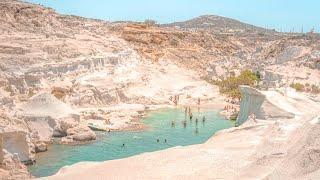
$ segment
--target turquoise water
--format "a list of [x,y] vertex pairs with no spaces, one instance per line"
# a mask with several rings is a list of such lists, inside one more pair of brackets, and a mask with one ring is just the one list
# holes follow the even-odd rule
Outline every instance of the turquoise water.
[[[61,167],[83,161],[103,161],[128,157],[145,152],[150,152],[177,146],[182,146],[203,143],[210,138],[213,134],[219,130],[234,126],[232,122],[224,119],[217,111],[207,109],[193,110],[193,121],[188,120],[185,129],[182,122],[183,122],[185,118],[184,109],[165,109],[148,113],[147,117],[142,120],[149,128],[147,130],[135,132],[122,132],[98,133],[98,140],[84,145],[64,145],[54,144],[49,146],[49,151],[37,154],[37,162],[35,165],[29,166],[29,170],[34,176],[39,177],[48,176],[57,172]],[[202,123],[202,117],[206,116],[206,121]],[[175,120],[175,126],[172,128],[172,121]],[[199,118],[198,125],[195,121],[195,118]],[[198,129],[198,133],[196,133],[196,128]],[[160,142],[156,142],[158,138]],[[165,143],[165,139],[168,141]]]

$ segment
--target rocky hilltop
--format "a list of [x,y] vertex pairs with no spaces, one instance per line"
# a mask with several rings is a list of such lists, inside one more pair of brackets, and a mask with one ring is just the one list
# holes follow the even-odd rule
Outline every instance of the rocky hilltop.
[[118,131],[144,128],[142,124],[138,121],[148,109],[180,105],[196,105],[199,97],[203,104],[214,104],[225,105],[224,97],[219,94],[218,88],[207,81],[223,79],[231,75],[237,75],[243,70],[259,71],[262,76],[260,87],[265,89],[289,86],[294,82],[318,86],[320,78],[320,36],[314,33],[302,34],[279,33],[217,16],[203,16],[189,21],[163,25],[133,22],[112,22],[58,14],[52,9],[37,5],[14,0],[1,0],[0,5],[0,123],[1,149],[6,149],[0,155],[0,160],[3,160],[3,177],[29,177],[26,168],[20,162],[27,164],[35,161],[34,154],[47,150],[47,146],[56,137],[60,143],[69,144],[82,143],[96,139],[96,134],[88,127],[108,131]]
[[272,33],[272,30],[266,29],[252,25],[228,18],[214,15],[204,15],[182,22],[176,22],[168,24],[163,25],[163,26],[172,27],[178,27],[182,29],[191,30],[205,30],[210,31],[216,33],[265,33],[264,32],[268,33]]

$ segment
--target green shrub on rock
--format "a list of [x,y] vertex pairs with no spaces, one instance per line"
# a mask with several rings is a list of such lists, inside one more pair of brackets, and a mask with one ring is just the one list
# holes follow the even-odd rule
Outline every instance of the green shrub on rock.
[[299,92],[304,91],[304,85],[300,83],[293,83],[289,86],[295,89],[297,91],[301,91]]
[[240,99],[241,98],[241,94],[239,89],[239,85],[247,85],[252,87],[256,86],[258,82],[259,82],[261,77],[260,72],[257,72],[255,73],[249,70],[245,70],[244,72],[243,70],[239,76],[230,76],[227,78],[223,80],[219,81],[213,81],[213,83],[219,86],[219,89],[220,93],[225,94],[228,96],[232,98],[236,98]]

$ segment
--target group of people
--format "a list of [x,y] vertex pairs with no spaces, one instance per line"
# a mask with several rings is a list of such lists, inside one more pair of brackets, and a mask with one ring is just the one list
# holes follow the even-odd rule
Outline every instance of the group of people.
[[224,108],[225,111],[229,112],[233,112],[237,111],[236,107],[232,105],[226,105]]
[[[186,120],[182,121],[183,127],[186,128],[187,126],[187,121],[186,119],[189,118],[189,121],[192,122],[193,118],[193,113],[192,115],[191,107],[189,106],[187,107],[185,107],[185,119]],[[205,123],[206,119],[206,118],[204,115],[202,118],[202,123]],[[196,116],[195,121],[196,125],[198,125],[199,120]],[[175,121],[172,121],[171,124],[172,127],[175,127]],[[195,133],[197,134],[199,133],[198,128],[196,128]]]
[[[170,96],[169,99],[171,101],[176,105],[178,105],[178,104],[180,97],[179,95],[173,95],[175,96]],[[197,100],[197,104],[198,106],[202,103],[201,102],[200,96]]]
[[176,105],[178,105],[179,99],[179,95],[175,95],[172,97],[171,95],[169,99],[171,101]]
[[[185,115],[186,117],[188,113],[189,119],[191,122],[193,118],[193,114],[192,114],[190,106],[189,107],[185,107]],[[203,116],[202,120],[204,123],[205,119],[205,116]],[[196,117],[196,122],[198,122],[198,120]],[[199,108],[198,111],[199,113]]]
[[[192,115],[191,107],[189,106],[187,107],[185,107],[185,115],[186,119],[183,121],[182,122],[184,128],[188,127],[187,126],[187,116],[189,119],[191,123],[193,119],[193,113]],[[175,127],[176,123],[174,120],[171,122],[171,126],[174,127]],[[202,118],[202,123],[204,124],[206,120],[206,118],[204,115]],[[194,134],[197,134],[199,133],[199,130],[197,126],[194,132],[196,133]],[[195,121],[196,125],[198,125],[199,120],[196,116]],[[160,139],[158,137],[156,140],[157,143],[160,143]],[[167,139],[164,139],[164,143],[167,143]],[[121,145],[124,147],[125,147],[125,144]]]
[[226,102],[233,104],[239,104],[239,98],[238,100],[233,98],[231,99],[226,99]]

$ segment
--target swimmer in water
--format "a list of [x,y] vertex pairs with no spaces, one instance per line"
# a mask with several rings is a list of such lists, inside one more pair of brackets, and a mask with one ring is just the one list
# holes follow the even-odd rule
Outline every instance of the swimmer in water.
[[206,120],[205,116],[203,116],[202,121],[203,122],[207,121]]
[[173,120],[171,123],[172,128],[173,127],[175,127],[175,122]]
[[198,128],[196,128],[195,133],[196,134],[198,134],[199,133]]
[[157,139],[157,143],[161,142],[159,141],[161,140]]
[[125,144],[123,142],[122,147],[125,147]]
[[167,143],[167,139],[165,139],[164,142]]
[[187,124],[187,122],[185,121],[183,121],[183,127],[186,128]]

